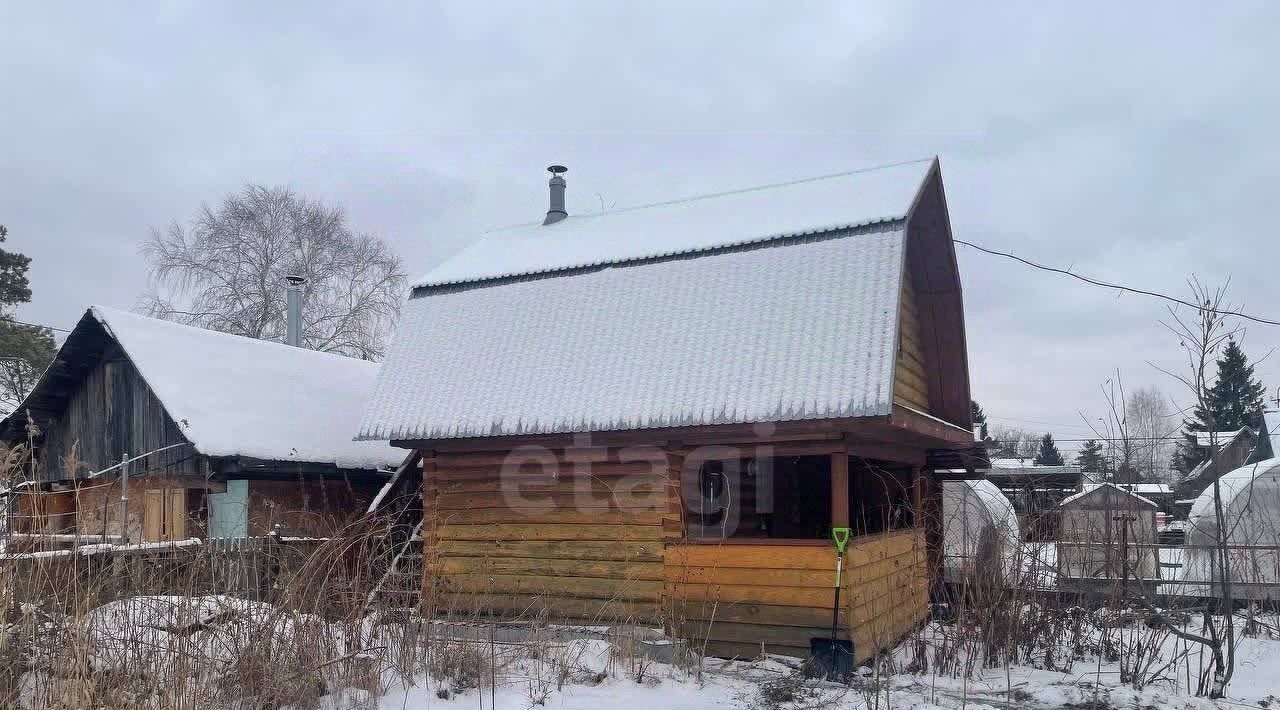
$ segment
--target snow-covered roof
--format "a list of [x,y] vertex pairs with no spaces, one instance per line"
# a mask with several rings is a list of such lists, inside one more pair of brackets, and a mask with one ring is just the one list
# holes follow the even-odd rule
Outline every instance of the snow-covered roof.
[[1197,446],[1201,447],[1220,446],[1224,446],[1233,440],[1236,436],[1245,431],[1249,431],[1247,427],[1230,431],[1204,432],[1197,432],[1196,435]]
[[598,213],[571,216],[551,225],[533,223],[489,232],[471,246],[416,281],[414,286],[439,285],[545,272],[685,253],[788,236],[819,233],[902,218],[908,211],[935,161],[924,159],[833,175]]
[[376,363],[188,326],[95,305],[88,312],[115,339],[196,450],[208,456],[240,456],[260,459],[334,464],[349,468],[377,468],[397,464],[405,454],[384,443],[353,441],[359,412],[371,393],[379,367]]
[[[922,162],[608,213],[490,235],[419,282],[436,287],[419,289],[405,307],[376,388],[359,428],[367,439],[426,439],[556,433],[884,415],[891,411],[899,297],[905,265],[905,220],[934,163]],[[480,280],[482,284],[439,286]]]
[[[1172,489],[1168,484],[1158,483],[1139,483],[1135,484],[1123,483],[1113,483],[1114,486],[1143,496],[1158,495],[1168,495],[1172,494]],[[1103,483],[1087,483],[1082,486],[1082,490],[1086,492],[1105,484]]]
[[1001,458],[991,459],[991,474],[998,475],[1004,474],[1033,475],[1077,474],[1081,472],[1081,467],[1077,465],[1048,466],[1035,464],[1033,459]]
[[1272,455],[1280,455],[1280,411],[1274,410],[1264,410],[1263,415],[1263,419],[1264,435],[1270,439]]
[[1100,490],[1106,488],[1112,489],[1118,492],[1135,499],[1141,502],[1159,508],[1158,504],[1147,498],[1135,492],[1109,482],[1094,485],[1086,486],[1079,492],[1065,498],[1061,501],[1060,506],[1065,506],[1072,502],[1091,495]]
[[379,439],[422,439],[610,430],[878,415],[890,413],[895,356],[897,303],[904,252],[901,226],[790,245],[514,283],[412,299],[406,303],[378,385],[360,427],[361,436]]

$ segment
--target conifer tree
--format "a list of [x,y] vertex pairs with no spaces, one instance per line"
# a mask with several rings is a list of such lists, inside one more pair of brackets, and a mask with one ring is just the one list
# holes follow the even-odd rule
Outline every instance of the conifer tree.
[[976,400],[971,400],[971,418],[973,426],[981,426],[979,435],[982,440],[988,439],[988,432],[987,419],[982,407]]
[[[1262,435],[1253,459],[1260,460],[1271,456],[1269,437],[1263,434],[1263,407],[1265,388],[1254,376],[1254,369],[1237,341],[1231,337],[1217,362],[1217,378],[1207,392],[1205,406],[1195,406],[1191,418],[1185,422],[1183,441],[1180,446],[1176,463],[1180,472],[1185,475],[1206,459],[1209,453],[1197,443],[1197,433],[1210,431],[1231,432],[1247,426]],[[1221,446],[1226,441],[1216,441]]]
[[1035,465],[1056,466],[1064,465],[1064,460],[1056,446],[1051,433],[1045,433],[1041,440],[1039,451],[1034,460]]
[[1084,443],[1074,462],[1080,466],[1083,472],[1104,474],[1108,467],[1103,452],[1103,445],[1093,438]]
[[[8,414],[20,404],[52,360],[55,353],[55,344],[51,331],[45,328],[30,326],[14,321],[14,306],[31,301],[31,293],[27,273],[31,257],[0,248],[0,413]],[[0,225],[0,244],[7,239],[7,230]]]

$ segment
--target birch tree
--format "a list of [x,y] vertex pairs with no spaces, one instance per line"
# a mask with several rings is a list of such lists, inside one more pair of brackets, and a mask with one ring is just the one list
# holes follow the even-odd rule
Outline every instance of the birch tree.
[[304,276],[303,347],[367,359],[380,359],[406,293],[406,279],[400,259],[382,239],[350,228],[343,209],[300,196],[288,188],[250,185],[226,197],[218,207],[205,206],[187,223],[154,230],[141,249],[149,264],[149,287],[140,300],[140,307],[153,316],[253,338],[283,341],[286,327],[284,276]]

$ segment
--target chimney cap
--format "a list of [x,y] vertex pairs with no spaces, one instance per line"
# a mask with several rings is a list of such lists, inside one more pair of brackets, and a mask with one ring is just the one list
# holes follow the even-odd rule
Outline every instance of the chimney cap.
[[306,283],[308,279],[303,276],[292,274],[284,276],[284,280],[291,286],[300,286]]
[[555,176],[562,174],[567,172],[567,167],[560,165],[552,165],[547,167],[547,171],[551,173]]

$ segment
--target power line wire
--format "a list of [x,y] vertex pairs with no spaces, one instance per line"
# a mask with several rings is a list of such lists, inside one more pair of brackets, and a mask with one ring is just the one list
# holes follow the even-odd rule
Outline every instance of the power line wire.
[[1198,310],[1226,316],[1232,316],[1262,324],[1280,326],[1280,321],[1252,315],[1238,310],[1214,308],[1206,305],[1193,303],[1180,298],[1149,290],[1113,283],[1076,273],[1071,270],[1039,264],[1011,253],[988,248],[965,240],[952,238],[954,243],[960,244],[988,254],[1013,260],[1034,268],[1071,277],[1092,285],[1115,290],[1153,297]]
[[70,333],[71,329],[62,328],[54,326],[21,321],[10,318],[0,318],[0,322],[8,323],[36,328],[41,328],[59,332]]

